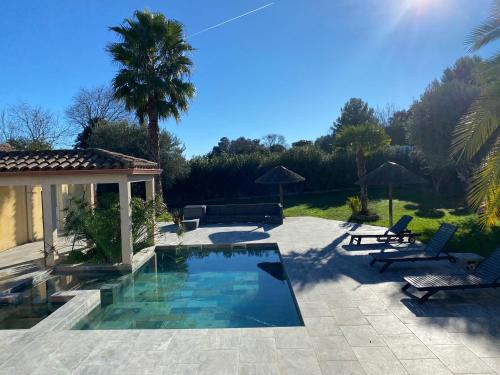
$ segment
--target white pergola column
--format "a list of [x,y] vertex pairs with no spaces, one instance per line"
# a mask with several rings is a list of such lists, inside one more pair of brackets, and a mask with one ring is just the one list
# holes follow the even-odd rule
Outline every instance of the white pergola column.
[[131,222],[131,183],[128,181],[120,181],[119,184],[120,215],[121,223],[121,236],[122,258],[122,262],[125,264],[131,265],[133,256],[133,244]]
[[57,235],[57,226],[55,220],[55,209],[56,199],[54,199],[56,195],[56,185],[43,184],[42,187],[43,222],[44,236],[44,249],[46,266],[51,267],[55,265],[56,256],[55,255],[55,242]]
[[[154,201],[155,197],[155,184],[154,177],[153,179],[147,180],[145,182],[146,200],[149,201]],[[155,212],[153,212],[154,220],[154,224],[149,228],[148,229],[148,236],[151,240],[152,241],[152,245],[154,245],[155,241],[155,237],[154,239],[156,228],[156,216]]]
[[84,186],[84,194],[85,200],[93,210],[94,207],[95,205],[95,184],[87,184],[85,185]]
[[27,217],[28,241],[30,242],[34,241],[34,233],[33,212],[33,186],[29,185],[25,186],[26,196],[26,205],[27,211],[26,213]]

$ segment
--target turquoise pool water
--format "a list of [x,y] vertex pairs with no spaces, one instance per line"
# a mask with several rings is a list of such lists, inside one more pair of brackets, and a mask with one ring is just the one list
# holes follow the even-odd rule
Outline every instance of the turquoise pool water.
[[155,257],[127,281],[122,281],[121,287],[113,293],[113,297],[109,304],[98,309],[77,325],[74,329],[150,329],[173,328],[219,328],[299,326],[303,324],[299,313],[277,249],[219,250],[177,248],[169,250],[158,250]]

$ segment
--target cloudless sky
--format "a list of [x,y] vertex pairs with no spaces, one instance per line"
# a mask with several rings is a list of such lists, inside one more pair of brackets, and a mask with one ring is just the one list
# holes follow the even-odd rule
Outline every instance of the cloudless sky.
[[[421,95],[427,85],[459,57],[465,54],[464,40],[470,31],[486,17],[491,4],[491,0],[276,0],[272,6],[190,38],[190,42],[196,49],[192,56],[195,64],[192,80],[198,89],[189,111],[178,124],[170,120],[162,124],[185,143],[187,156],[207,153],[222,136],[259,138],[268,133],[284,134],[289,143],[301,139],[313,139],[326,133],[333,120],[338,116],[342,105],[351,97],[360,97],[376,108],[391,102],[399,107],[407,107]],[[45,107],[59,114],[64,122],[64,111],[80,87],[90,88],[110,82],[117,68],[105,50],[106,44],[115,39],[107,27],[119,24],[137,9],[159,11],[184,23],[188,35],[268,4],[272,0],[44,0],[3,0],[0,15],[0,108],[21,101]]]

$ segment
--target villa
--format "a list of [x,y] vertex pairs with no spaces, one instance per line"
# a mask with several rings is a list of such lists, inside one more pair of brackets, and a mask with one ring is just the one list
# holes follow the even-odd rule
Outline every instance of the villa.
[[500,40],[500,0],[249,1],[65,1],[2,1],[0,51],[0,375],[500,375],[500,54],[491,46]]
[[[146,181],[147,197],[152,198],[153,178],[158,171],[154,163],[102,150],[45,152],[3,152],[0,158],[0,186],[42,186],[44,239],[29,245],[45,249],[47,267],[30,268],[28,273],[20,272],[15,260],[28,258],[24,266],[35,263],[44,252],[35,253],[24,245],[1,252],[3,303],[0,360],[0,373],[11,374],[31,373],[232,374],[366,374],[493,373],[500,370],[500,292],[493,289],[440,293],[423,305],[401,290],[404,275],[434,272],[460,272],[462,265],[445,262],[426,262],[393,266],[390,272],[380,274],[370,267],[369,252],[375,249],[397,252],[403,244],[374,243],[357,246],[351,245],[347,231],[359,229],[357,224],[308,217],[286,218],[282,224],[206,224],[179,237],[173,224],[159,222],[155,245],[132,255],[130,237],[130,208],[131,183]],[[59,193],[75,191],[75,184],[92,185],[102,183],[119,184],[122,227],[122,262],[111,267],[58,265],[56,241]]]

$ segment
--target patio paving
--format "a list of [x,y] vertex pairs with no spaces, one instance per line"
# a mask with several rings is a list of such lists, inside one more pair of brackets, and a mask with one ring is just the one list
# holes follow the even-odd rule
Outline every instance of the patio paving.
[[[394,265],[384,274],[369,266],[368,247],[350,248],[345,231],[353,228],[353,224],[315,218],[287,218],[282,226],[274,227],[248,225],[206,226],[185,234],[181,241],[183,245],[215,243],[278,242],[306,327],[279,328],[174,330],[78,331],[43,332],[25,331],[0,331],[0,374],[255,374],[367,374],[500,374],[500,292],[495,290],[437,293],[424,306],[400,291],[403,275],[445,270],[459,271],[456,265],[446,262],[424,262],[406,265]],[[158,244],[175,245],[180,242],[172,226],[164,225]]]

